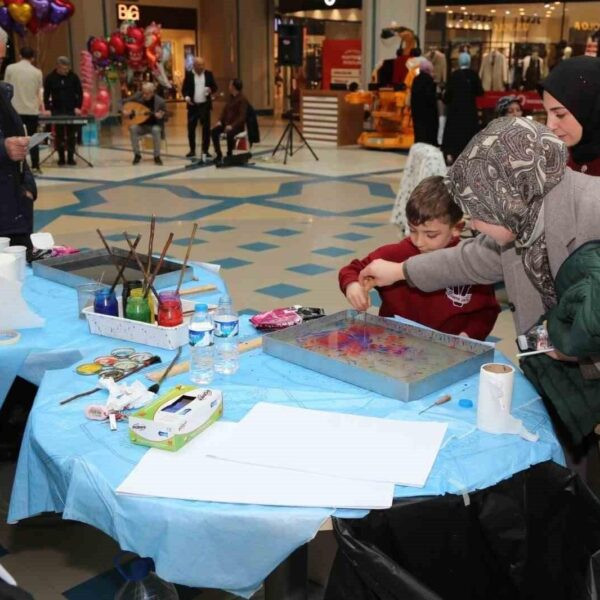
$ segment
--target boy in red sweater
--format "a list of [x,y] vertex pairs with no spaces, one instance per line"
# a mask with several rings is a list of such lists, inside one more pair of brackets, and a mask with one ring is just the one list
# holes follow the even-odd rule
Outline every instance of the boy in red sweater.
[[[432,176],[421,181],[410,196],[406,209],[406,214],[411,234],[400,242],[380,247],[362,260],[355,259],[338,273],[340,288],[353,308],[360,311],[366,311],[370,305],[369,292],[358,281],[360,271],[377,258],[398,262],[402,262],[412,256],[457,245],[463,224],[463,214],[460,208],[452,199],[441,176]],[[382,301],[379,314],[384,317],[401,316],[442,332],[483,340],[490,334],[500,310],[493,287],[489,285],[459,286],[429,293],[410,287],[403,280],[389,286],[377,288]]]

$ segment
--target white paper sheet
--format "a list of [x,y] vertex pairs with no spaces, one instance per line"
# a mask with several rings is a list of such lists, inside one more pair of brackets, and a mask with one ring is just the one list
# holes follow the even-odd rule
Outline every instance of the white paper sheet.
[[447,423],[401,421],[305,409],[268,403],[257,403],[238,425],[235,436],[226,443],[214,444],[209,451],[210,456],[233,461],[362,480],[386,482],[418,487],[424,486],[440,448],[447,427]]
[[19,329],[43,327],[45,323],[45,319],[41,318],[29,308],[22,295],[22,282],[18,281],[10,281],[0,277],[0,306],[6,307],[10,307],[10,310],[0,310],[0,329]]
[[51,136],[51,133],[45,132],[38,132],[31,136],[30,136],[28,144],[28,150],[30,150],[43,142]]
[[177,452],[172,453],[157,449],[150,449],[125,480],[117,489],[117,493],[216,502],[286,506],[380,509],[391,507],[394,484],[358,481],[220,460],[206,456],[207,450],[215,443],[230,443],[238,424],[219,421]]

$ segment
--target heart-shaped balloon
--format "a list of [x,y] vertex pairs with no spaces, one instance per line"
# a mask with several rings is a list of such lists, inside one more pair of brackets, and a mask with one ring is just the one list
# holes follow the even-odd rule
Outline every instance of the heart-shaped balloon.
[[118,56],[124,55],[126,49],[124,40],[119,32],[114,32],[111,36],[109,42],[109,46],[112,53]]
[[11,31],[14,25],[14,22],[11,17],[6,6],[2,6],[0,9],[0,26],[6,31]]
[[11,4],[16,4],[21,5],[25,3],[25,0],[4,0],[4,4],[8,7]]
[[49,17],[49,21],[54,24],[59,24],[66,20],[69,16],[69,9],[63,5],[59,4],[54,0],[51,0],[50,5]]
[[33,9],[31,5],[27,4],[18,4],[14,2],[8,5],[8,10],[10,15],[15,22],[23,25],[27,25],[31,19],[33,15]]
[[97,91],[96,98],[97,102],[100,102],[105,104],[110,105],[111,97],[110,93],[106,88],[102,88]]
[[68,12],[68,17],[70,17],[74,14],[75,10],[75,5],[74,7],[73,3],[68,0],[52,0],[58,5],[66,8]]
[[108,44],[105,39],[99,38],[94,38],[90,43],[90,51],[92,55],[95,60],[102,60],[108,58],[109,54],[109,49]]
[[106,117],[109,112],[109,108],[108,104],[101,102],[96,101],[93,106],[92,112],[96,119],[100,120]]
[[82,98],[82,104],[81,108],[82,112],[86,113],[90,110],[92,103],[92,99],[91,94],[87,91],[83,91]]
[[47,17],[49,13],[50,9],[50,0],[30,0],[30,4],[34,7],[35,15],[39,21],[44,21]]
[[143,29],[134,26],[130,26],[127,30],[127,36],[133,40],[133,43],[143,45],[145,36]]
[[29,31],[34,34],[38,33],[40,29],[40,22],[37,18],[35,14],[33,14],[33,15],[29,21],[26,26]]

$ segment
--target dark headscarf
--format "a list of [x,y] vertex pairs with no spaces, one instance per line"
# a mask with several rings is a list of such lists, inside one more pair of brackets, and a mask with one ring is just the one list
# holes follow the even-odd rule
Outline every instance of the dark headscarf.
[[567,152],[566,145],[544,126],[534,121],[521,117],[504,117],[493,121],[473,138],[449,170],[447,176],[447,184],[455,200],[468,215],[485,222],[506,227],[516,236],[515,244],[520,251],[526,273],[541,295],[547,308],[556,303],[556,296],[546,248],[543,213],[543,199],[562,179],[566,170]]
[[600,58],[585,56],[580,56],[564,60],[552,70],[548,77],[540,83],[540,87],[551,95],[572,113],[583,129],[583,133],[581,141],[570,149],[575,162],[584,163],[600,157]]
[[521,100],[516,96],[510,95],[508,96],[504,96],[499,99],[495,107],[495,117],[501,117],[506,116],[508,109],[511,104],[516,103],[522,108]]

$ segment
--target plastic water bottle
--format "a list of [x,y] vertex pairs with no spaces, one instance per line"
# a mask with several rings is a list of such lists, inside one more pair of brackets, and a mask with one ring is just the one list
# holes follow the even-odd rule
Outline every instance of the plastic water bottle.
[[190,377],[193,383],[204,385],[211,382],[213,377],[214,368],[213,335],[214,326],[206,304],[195,304],[195,311],[192,317],[189,328],[190,360]]
[[235,373],[238,369],[239,365],[239,361],[237,337],[239,332],[239,319],[237,313],[232,306],[232,302],[229,296],[221,296],[214,319],[215,329],[214,333],[215,349],[215,359],[214,368],[217,373],[228,375]]
[[115,594],[115,600],[179,600],[178,594],[174,585],[161,579],[153,572],[154,566],[152,559],[146,558],[138,558],[132,562],[129,568],[130,573],[126,573],[124,567],[115,562],[117,568],[126,581],[122,588]]

